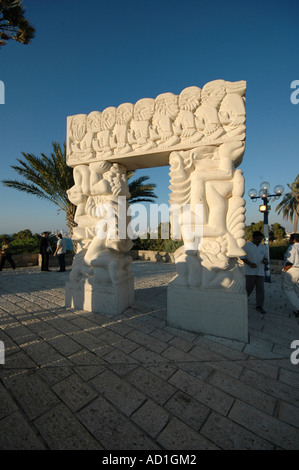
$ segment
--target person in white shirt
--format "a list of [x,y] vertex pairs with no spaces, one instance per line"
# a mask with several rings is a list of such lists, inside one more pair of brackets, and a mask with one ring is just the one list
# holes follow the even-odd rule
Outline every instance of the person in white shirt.
[[291,244],[285,255],[285,265],[283,269],[282,278],[282,288],[295,310],[294,314],[297,318],[299,315],[299,234],[295,233],[290,235],[290,242]]
[[256,310],[260,311],[262,314],[266,313],[263,307],[264,305],[264,278],[265,274],[264,272],[265,266],[268,262],[267,249],[265,245],[261,243],[264,237],[260,231],[253,232],[253,237],[252,241],[247,243],[244,248],[246,255],[241,258],[245,265],[246,289],[248,297],[250,296],[255,286],[256,292]]
[[54,251],[54,256],[58,255],[57,256],[58,260],[60,269],[59,268],[59,272],[64,272],[65,270],[65,260],[66,246],[66,242],[63,238],[61,234],[58,234],[58,239],[55,252]]

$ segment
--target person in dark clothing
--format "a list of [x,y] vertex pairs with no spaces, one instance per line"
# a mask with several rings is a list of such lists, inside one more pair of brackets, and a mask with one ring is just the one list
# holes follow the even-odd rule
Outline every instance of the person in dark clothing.
[[6,260],[10,263],[13,269],[17,268],[16,267],[15,263],[12,258],[12,254],[10,245],[8,239],[4,238],[3,241],[1,251],[1,255],[0,270],[1,272]]
[[49,271],[48,266],[49,260],[49,256],[51,251],[51,247],[47,237],[47,232],[43,232],[41,237],[40,240],[39,249],[40,247],[40,253],[42,257],[41,271]]

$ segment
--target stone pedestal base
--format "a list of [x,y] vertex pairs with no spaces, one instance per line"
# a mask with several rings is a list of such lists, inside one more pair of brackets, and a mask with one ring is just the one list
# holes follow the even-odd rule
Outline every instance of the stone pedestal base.
[[167,319],[169,325],[189,331],[242,341],[248,343],[248,304],[246,292],[243,294],[214,289],[204,290],[196,288],[171,285],[168,286]]
[[118,315],[124,311],[134,303],[134,278],[132,276],[116,285],[111,284],[97,283],[87,280],[76,282],[66,282],[66,307],[104,314],[111,316]]

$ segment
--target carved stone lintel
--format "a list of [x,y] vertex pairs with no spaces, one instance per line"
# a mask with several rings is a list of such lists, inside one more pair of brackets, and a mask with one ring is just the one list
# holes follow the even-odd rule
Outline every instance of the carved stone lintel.
[[[196,86],[187,87],[178,95],[171,93],[160,94],[156,99],[144,98],[134,103],[124,103],[117,107],[109,107],[101,111],[93,111],[89,115],[81,114],[68,117],[67,122],[67,165],[74,166],[80,164],[104,160],[124,164],[128,169],[141,168],[163,165],[168,165],[169,152],[176,151],[181,151],[211,144],[216,145],[234,140],[241,141],[245,140],[245,93],[246,81],[230,82],[223,80],[215,80],[206,84],[202,89]],[[137,158],[145,154],[148,158]]]

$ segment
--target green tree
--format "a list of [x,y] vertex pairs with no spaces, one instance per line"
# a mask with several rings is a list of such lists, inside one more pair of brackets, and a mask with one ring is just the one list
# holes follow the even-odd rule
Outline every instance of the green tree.
[[156,184],[152,183],[144,184],[145,181],[149,180],[149,176],[142,176],[130,182],[129,181],[133,176],[136,173],[132,170],[127,172],[127,175],[129,190],[131,196],[129,199],[130,204],[142,202],[153,202],[157,197],[154,192]]
[[30,25],[29,21],[25,17],[25,10],[23,6],[21,0],[0,0],[0,47],[6,44],[8,40],[13,39],[20,43],[25,44],[29,44],[34,37],[35,33],[34,27]]
[[278,223],[275,223],[270,226],[269,235],[269,237],[271,241],[275,240],[279,240],[280,241],[284,239],[286,235],[286,231],[285,228]]
[[27,153],[22,153],[24,159],[16,159],[20,163],[11,167],[26,181],[12,180],[3,180],[2,183],[6,186],[38,197],[49,201],[57,206],[59,211],[63,210],[66,214],[66,222],[71,235],[75,225],[74,218],[76,207],[69,200],[66,191],[74,185],[73,174],[73,170],[66,165],[66,146],[64,142],[62,151],[60,143],[53,143],[53,152],[49,157],[42,153],[40,157]]
[[[44,154],[39,157],[32,154],[22,153],[24,159],[16,159],[20,163],[11,167],[26,181],[12,180],[2,180],[3,185],[30,194],[34,195],[42,199],[45,199],[58,206],[58,211],[64,211],[66,215],[66,222],[71,236],[76,224],[74,220],[76,206],[69,201],[66,191],[74,185],[73,173],[73,169],[66,164],[66,145],[64,141],[63,150],[58,142],[53,144],[53,152],[49,157]],[[129,201],[131,204],[136,202],[147,201],[151,202],[157,197],[154,193],[155,184],[144,184],[150,177],[143,176],[129,183],[129,190],[131,194]],[[128,180],[133,176],[134,172],[132,170],[128,175]]]
[[251,241],[252,239],[252,235],[254,231],[259,231],[262,233],[264,233],[264,225],[263,221],[260,221],[256,223],[252,222],[251,225],[245,227],[245,240],[247,241]]
[[281,213],[284,220],[290,221],[292,224],[294,221],[293,232],[297,232],[298,227],[299,211],[299,173],[296,178],[292,184],[287,186],[290,188],[290,192],[286,193],[281,202],[277,206],[275,210],[280,214]]

